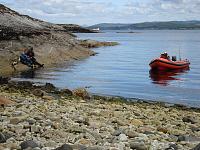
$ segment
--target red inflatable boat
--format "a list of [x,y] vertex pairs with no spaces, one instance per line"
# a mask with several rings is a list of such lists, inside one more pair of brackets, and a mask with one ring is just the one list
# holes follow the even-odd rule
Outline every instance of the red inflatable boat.
[[151,61],[149,65],[150,65],[151,69],[156,70],[169,70],[180,69],[184,69],[189,68],[190,62],[186,59],[187,60],[182,60],[176,61],[176,56],[174,60],[173,58],[173,56],[171,61],[168,56],[167,58],[166,56],[164,57],[163,58],[162,54],[160,58],[157,58]]

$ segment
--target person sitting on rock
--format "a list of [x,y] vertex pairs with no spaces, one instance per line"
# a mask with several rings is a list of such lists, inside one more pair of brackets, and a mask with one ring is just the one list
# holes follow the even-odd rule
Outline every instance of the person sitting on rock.
[[[42,67],[45,65],[43,64],[41,64],[38,62],[37,61],[34,56],[35,56],[33,49],[33,47],[28,47],[30,48],[25,49],[23,53],[21,54],[19,58],[19,62],[23,63],[22,64],[26,65],[31,68],[34,68],[35,66]],[[15,69],[14,65],[15,66],[18,62],[13,62],[12,65]]]
[[33,47],[28,47],[30,48],[26,49],[25,50],[20,56],[20,61],[21,63],[26,65],[32,68],[36,65],[39,67],[43,67],[44,64],[41,64],[38,62],[37,61],[34,56],[35,56],[33,49]]

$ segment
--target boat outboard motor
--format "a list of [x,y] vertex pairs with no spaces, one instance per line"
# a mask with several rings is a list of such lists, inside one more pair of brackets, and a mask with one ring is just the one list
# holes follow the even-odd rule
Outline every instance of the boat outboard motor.
[[172,61],[176,61],[177,60],[176,56],[172,56]]

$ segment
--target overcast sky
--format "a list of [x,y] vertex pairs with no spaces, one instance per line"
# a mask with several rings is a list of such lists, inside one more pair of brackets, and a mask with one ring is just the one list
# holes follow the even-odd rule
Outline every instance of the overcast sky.
[[133,23],[149,21],[160,21],[183,20],[200,20],[200,0],[0,0],[0,4],[1,3],[23,14],[26,14],[31,16],[37,18],[47,21],[57,23],[73,23],[81,25],[90,25],[100,23]]

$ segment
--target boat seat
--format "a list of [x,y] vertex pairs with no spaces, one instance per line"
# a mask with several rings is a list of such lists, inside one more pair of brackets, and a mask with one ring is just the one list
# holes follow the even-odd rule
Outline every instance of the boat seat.
[[172,61],[176,61],[177,60],[176,56],[172,56]]

